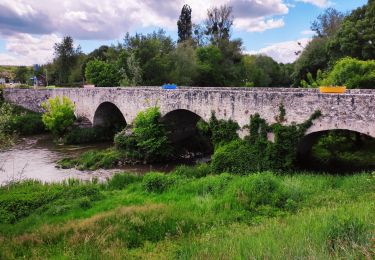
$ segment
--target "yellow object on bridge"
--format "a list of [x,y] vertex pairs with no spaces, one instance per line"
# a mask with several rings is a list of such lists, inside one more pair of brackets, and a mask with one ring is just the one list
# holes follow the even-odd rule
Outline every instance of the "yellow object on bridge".
[[345,93],[346,91],[346,87],[344,86],[323,86],[319,88],[321,93]]

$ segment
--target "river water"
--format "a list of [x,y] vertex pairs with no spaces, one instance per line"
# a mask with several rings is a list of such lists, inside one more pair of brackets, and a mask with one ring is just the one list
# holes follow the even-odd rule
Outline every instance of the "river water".
[[95,149],[103,149],[109,147],[111,144],[80,145],[76,146],[55,145],[50,135],[36,136],[19,139],[16,145],[10,149],[0,153],[0,186],[8,184],[10,182],[28,179],[33,179],[45,182],[60,182],[67,179],[72,178],[83,180],[89,180],[93,178],[104,180],[117,172],[124,172],[145,173],[153,170],[167,172],[173,169],[176,165],[147,165],[125,166],[121,168],[108,170],[85,171],[81,171],[74,169],[60,169],[56,167],[56,161],[65,157],[74,157],[88,150]]

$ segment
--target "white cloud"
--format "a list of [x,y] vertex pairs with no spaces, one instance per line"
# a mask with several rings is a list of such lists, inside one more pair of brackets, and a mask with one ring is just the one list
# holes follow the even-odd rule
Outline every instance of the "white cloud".
[[311,39],[309,38],[303,38],[298,40],[294,41],[279,42],[279,43],[272,44],[268,46],[257,51],[250,51],[246,53],[251,54],[261,54],[266,55],[272,57],[275,61],[283,63],[291,63],[295,61],[298,57],[296,54],[296,52],[303,50]]
[[143,27],[154,26],[176,30],[176,22],[179,16],[182,6],[186,3],[192,7],[193,22],[198,23],[204,20],[207,14],[207,9],[225,4],[232,6],[236,21],[235,24],[237,29],[249,31],[257,31],[270,29],[281,25],[281,19],[271,19],[275,16],[287,14],[289,9],[284,0],[162,0],[75,0],[50,0],[46,1],[36,0],[1,0],[0,5],[0,33],[4,34],[21,33],[44,34],[68,34],[77,39],[113,39],[122,36],[125,32]]
[[192,7],[192,18],[194,23],[200,23],[207,17],[207,9],[212,7],[227,4],[233,7],[234,21],[234,29],[252,32],[259,32],[284,26],[284,21],[282,16],[288,13],[289,7],[286,0],[161,0],[33,0],[0,0],[0,38],[5,41],[7,52],[0,53],[0,64],[26,64],[43,63],[52,59],[53,53],[53,44],[63,35],[69,35],[78,40],[102,40],[119,39],[128,31],[133,31],[148,27],[160,27],[172,30],[178,29],[176,23],[182,7],[186,3]]
[[44,35],[40,37],[36,37],[29,34],[20,33],[18,34],[14,34],[6,38],[7,42],[5,48],[6,46],[7,53],[0,53],[0,64],[5,65],[23,65],[42,64],[52,60],[53,58],[54,50],[53,48],[55,43],[62,40],[55,34],[48,35]]
[[296,0],[294,1],[300,2],[309,3],[317,6],[321,8],[324,8],[329,6],[333,3],[331,1],[327,0]]
[[237,19],[234,24],[237,28],[242,28],[249,32],[260,32],[271,29],[283,27],[285,24],[283,19],[265,19],[262,18],[258,19]]

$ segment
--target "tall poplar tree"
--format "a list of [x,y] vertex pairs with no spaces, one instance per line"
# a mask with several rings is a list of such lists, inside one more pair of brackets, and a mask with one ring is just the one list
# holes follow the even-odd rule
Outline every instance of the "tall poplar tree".
[[191,16],[192,10],[190,6],[186,4],[185,4],[182,9],[181,12],[179,19],[177,23],[178,29],[178,38],[179,36],[178,42],[182,42],[192,38],[192,23]]
[[69,36],[65,36],[60,43],[56,43],[54,47],[55,53],[55,61],[57,65],[58,81],[59,84],[63,83],[67,83],[72,67],[76,64],[77,58],[79,56],[77,55],[81,53],[80,45],[78,48],[74,48],[74,43],[73,38]]

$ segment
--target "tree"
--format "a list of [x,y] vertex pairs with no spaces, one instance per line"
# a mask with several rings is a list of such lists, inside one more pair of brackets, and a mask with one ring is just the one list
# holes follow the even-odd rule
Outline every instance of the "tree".
[[281,73],[279,64],[270,57],[263,55],[247,55],[242,58],[243,74],[243,85],[247,86],[262,87],[277,87],[281,86],[282,79],[283,75]]
[[148,35],[137,34],[132,37],[128,35],[125,37],[123,47],[128,54],[134,53],[135,58],[139,64],[142,72],[142,77],[143,81],[142,84],[149,85],[161,85],[170,81],[169,76],[172,66],[171,54],[175,48],[173,40],[165,35],[165,31],[161,30]]
[[88,82],[97,86],[98,87],[108,87],[119,86],[120,77],[121,77],[117,67],[112,63],[107,62],[98,60],[93,60],[89,62],[88,62],[86,66],[86,68],[85,75]]
[[335,37],[329,43],[328,49],[331,59],[333,62],[339,59],[347,56],[364,60],[375,59],[375,1],[369,1],[368,4],[355,10],[348,16],[344,20]]
[[316,20],[312,23],[311,28],[314,32],[316,32],[318,37],[329,37],[334,35],[336,31],[340,28],[341,24],[344,19],[344,14],[340,12],[333,8],[329,8],[324,11],[324,13],[319,15]]
[[120,58],[119,60],[122,74],[120,84],[123,86],[136,86],[142,83],[142,71],[139,63],[135,56],[135,55],[132,51],[130,54],[125,51],[124,51],[120,54]]
[[170,75],[171,82],[175,83],[179,85],[190,86],[194,84],[194,80],[197,75],[197,59],[195,55],[195,51],[192,45],[191,41],[186,41],[177,45],[177,49],[172,53],[172,59],[173,65],[171,70]]
[[196,49],[197,65],[197,73],[198,71],[196,82],[199,86],[225,86],[224,81],[225,79],[220,65],[223,59],[222,54],[219,48],[212,45],[208,46],[202,47]]
[[220,40],[229,40],[230,36],[231,28],[233,24],[233,20],[234,18],[232,14],[232,7],[225,5],[219,7],[215,7],[207,11],[207,18],[205,22],[206,28],[206,34],[209,36],[211,43],[218,47]]
[[73,124],[75,119],[74,110],[75,108],[73,103],[70,99],[65,96],[63,96],[61,100],[59,96],[54,97],[56,98],[50,98],[45,102],[41,103],[42,107],[45,111],[42,117],[42,120],[48,130],[50,130],[54,135],[58,137],[62,137],[66,132],[69,127]]
[[347,57],[342,59],[337,62],[324,81],[325,84],[330,85],[346,86],[349,88],[375,88],[375,60],[366,61],[362,61],[354,58]]
[[194,24],[193,27],[193,42],[195,45],[196,46],[201,47],[205,45],[206,45],[207,41],[206,32],[204,26],[203,26],[199,24]]
[[182,9],[181,12],[181,14],[177,23],[178,29],[178,38],[179,36],[178,42],[182,42],[192,38],[192,26],[191,15],[192,11],[190,6],[185,4]]
[[73,38],[69,36],[65,36],[61,42],[62,43],[56,43],[54,47],[55,53],[55,61],[57,66],[56,71],[58,74],[58,83],[68,83],[69,76],[71,71],[71,69],[76,63],[78,54],[82,53],[80,47],[74,49],[74,45]]
[[25,66],[19,66],[21,67],[17,67],[15,72],[15,76],[14,80],[24,84],[28,81],[31,75],[30,70]]
[[294,67],[294,71],[292,75],[293,81],[293,85],[297,88],[300,84],[301,80],[306,80],[306,76],[309,72],[315,77],[318,70],[324,70],[328,68],[330,60],[327,50],[327,46],[329,39],[326,37],[316,37],[311,41],[309,42],[302,53],[296,61]]

